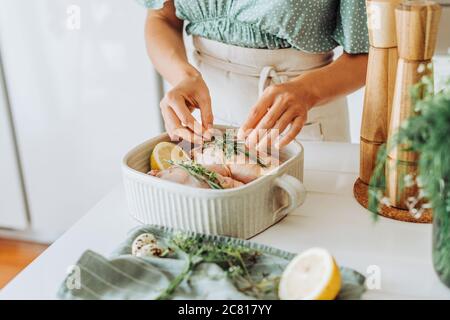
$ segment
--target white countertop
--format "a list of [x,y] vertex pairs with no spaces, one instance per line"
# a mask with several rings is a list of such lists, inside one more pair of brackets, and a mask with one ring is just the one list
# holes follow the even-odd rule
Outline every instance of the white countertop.
[[[306,203],[279,223],[252,240],[294,252],[317,246],[326,248],[331,251],[340,265],[351,267],[367,275],[376,270],[380,271],[381,289],[370,290],[363,296],[367,299],[450,299],[450,290],[440,283],[433,270],[431,258],[431,225],[405,223],[382,218],[376,223],[373,222],[371,214],[357,203],[352,194],[353,183],[357,177],[359,154],[359,145],[335,143],[305,143],[305,183],[308,190]],[[63,280],[70,265],[76,261],[87,248],[107,256],[125,238],[127,231],[139,224],[128,215],[123,187],[119,186],[101,201],[0,292],[0,299],[55,299],[57,290]]]

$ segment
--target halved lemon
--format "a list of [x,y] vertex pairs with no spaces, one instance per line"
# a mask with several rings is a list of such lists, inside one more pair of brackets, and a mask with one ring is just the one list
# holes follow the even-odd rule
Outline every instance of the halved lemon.
[[168,142],[159,142],[154,148],[151,154],[150,160],[151,170],[163,170],[169,168],[171,165],[169,161],[182,161],[190,159],[188,155],[182,148],[175,144]]
[[341,276],[337,265],[334,259],[329,252],[324,249],[314,248],[306,251],[295,257],[289,264],[284,271],[280,280],[279,287],[279,297],[283,300],[332,300],[336,298],[341,288]]

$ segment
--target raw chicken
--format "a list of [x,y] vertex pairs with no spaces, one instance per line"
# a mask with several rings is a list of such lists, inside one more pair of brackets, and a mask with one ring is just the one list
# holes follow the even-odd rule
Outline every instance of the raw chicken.
[[[230,170],[228,166],[221,164],[202,164],[204,168],[205,167],[208,170],[215,172],[224,177],[231,177],[232,175]],[[201,164],[200,162],[199,164]]]
[[229,164],[228,166],[231,172],[232,172],[232,176],[233,178],[242,182],[245,184],[249,183],[257,179],[263,175],[264,169],[260,166],[257,164]]
[[157,170],[153,170],[149,172],[149,174],[158,178],[169,181],[189,186],[199,188],[209,189],[211,187],[207,183],[196,178],[191,175],[185,170],[179,167],[173,166],[161,171]]
[[[210,189],[211,187],[208,183],[191,175],[188,171],[178,166],[173,166],[169,168],[161,171],[155,170],[150,171],[149,174],[156,177],[169,181],[193,187],[199,188]],[[215,176],[218,184],[221,188],[226,189],[241,187],[243,183],[234,179],[230,177],[230,173],[227,167],[219,165],[213,165],[211,166],[202,166],[207,170],[215,172]]]
[[200,147],[193,150],[193,155],[194,161],[204,166],[209,166],[213,168],[212,170],[218,172],[217,169],[219,169],[223,172],[227,170],[230,172],[229,176],[245,184],[252,182],[277,166],[277,160],[267,155],[264,156],[259,153],[258,158],[263,165],[256,163],[258,161],[252,160],[243,153],[241,153],[227,157],[221,148],[215,144],[211,144],[205,147]]
[[259,152],[255,155],[250,155],[249,151],[242,142],[236,142],[234,136],[228,137],[225,133],[223,137],[192,150],[191,155],[192,161],[172,162],[173,165],[169,168],[161,171],[152,170],[149,174],[162,179],[189,186],[198,188],[211,189],[227,189],[239,187],[255,180],[278,166],[279,163],[277,158]]
[[230,177],[224,177],[218,174],[217,177],[218,180],[223,189],[227,189],[236,188],[241,186],[245,184],[241,182]]

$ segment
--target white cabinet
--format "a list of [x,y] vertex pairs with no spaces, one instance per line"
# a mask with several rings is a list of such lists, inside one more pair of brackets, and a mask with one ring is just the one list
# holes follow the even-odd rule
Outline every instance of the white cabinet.
[[15,146],[11,120],[7,97],[2,75],[1,58],[0,60],[0,228],[17,229],[24,230],[27,226],[27,216],[24,196],[18,163],[18,159]]
[[32,223],[32,231],[54,238],[66,229],[115,186],[121,183],[121,158],[133,146],[160,132],[159,100],[155,82],[155,74],[146,56],[143,33],[146,10],[132,0],[35,0],[0,0],[0,42],[3,49],[3,60],[17,137]]

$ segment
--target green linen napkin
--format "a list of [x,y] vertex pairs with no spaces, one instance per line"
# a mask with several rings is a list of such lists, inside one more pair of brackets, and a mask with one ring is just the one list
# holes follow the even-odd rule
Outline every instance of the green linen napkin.
[[[166,227],[156,226],[144,226],[131,231],[125,242],[121,244],[109,259],[89,250],[84,253],[74,267],[73,271],[62,284],[57,295],[62,299],[156,299],[166,290],[173,280],[185,270],[187,263],[187,254],[177,249],[166,258],[154,257],[139,258],[131,255],[131,244],[136,237],[143,233],[151,233],[155,235],[160,245],[170,246],[170,239],[181,232]],[[241,292],[227,274],[218,264],[204,262],[199,264],[177,288],[170,297],[174,299],[193,299],[240,300],[255,299],[255,297]],[[295,254],[267,246],[243,240],[221,236],[207,235],[182,231],[186,236],[202,239],[203,243],[210,242],[217,244],[227,244],[249,248],[260,252],[257,261],[249,270],[251,277],[256,280],[266,276],[275,279],[280,276],[284,269]],[[363,275],[353,270],[346,268],[340,268],[343,284],[338,299],[359,299],[365,290],[364,283],[365,279]],[[277,299],[276,288],[265,293],[259,298],[268,299]]]

